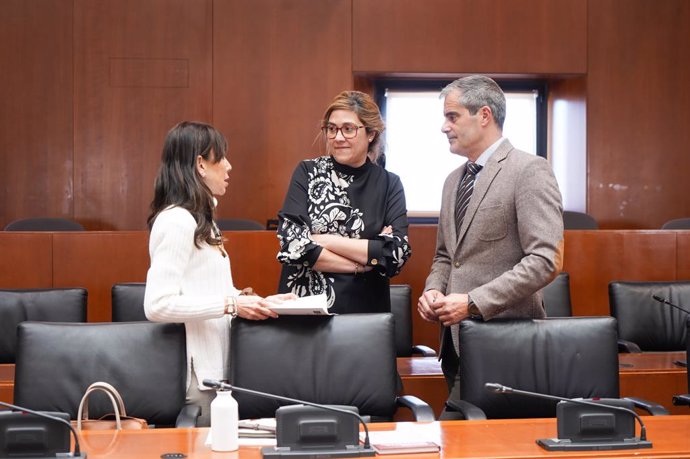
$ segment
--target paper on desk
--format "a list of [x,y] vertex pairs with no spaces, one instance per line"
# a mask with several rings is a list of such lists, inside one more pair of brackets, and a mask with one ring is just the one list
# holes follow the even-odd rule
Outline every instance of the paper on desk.
[[[407,443],[433,442],[439,445],[442,444],[440,424],[438,422],[426,423],[410,423],[404,422],[395,424],[396,428],[393,430],[369,430],[370,443],[375,444],[396,444],[403,445]],[[360,432],[360,439],[364,441],[364,432]]]
[[[240,435],[238,442],[240,446],[276,446],[276,440],[275,436],[271,437],[255,437],[251,436],[245,437]],[[212,443],[212,438],[211,429],[209,429],[207,437],[204,444],[210,447]]]
[[238,424],[239,430],[239,438],[275,438],[276,434],[276,418],[261,418],[259,419],[250,419],[240,420]]
[[280,315],[335,315],[328,311],[326,294],[320,294],[304,297],[300,297],[296,299],[284,301],[283,303],[271,306],[271,309]]

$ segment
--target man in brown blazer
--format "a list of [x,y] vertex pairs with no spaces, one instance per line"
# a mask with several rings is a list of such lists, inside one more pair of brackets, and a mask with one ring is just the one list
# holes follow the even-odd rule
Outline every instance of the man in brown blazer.
[[490,78],[477,75],[458,79],[443,89],[445,120],[441,131],[448,136],[451,152],[468,158],[468,162],[449,174],[444,184],[435,255],[423,294],[418,300],[418,310],[422,318],[442,324],[440,359],[452,398],[459,397],[458,359],[457,338],[458,323],[465,319],[490,320],[496,318],[540,318],[545,316],[540,290],[561,271],[563,256],[563,227],[561,194],[549,163],[543,158],[516,149],[501,135],[506,112],[505,96],[499,86]]

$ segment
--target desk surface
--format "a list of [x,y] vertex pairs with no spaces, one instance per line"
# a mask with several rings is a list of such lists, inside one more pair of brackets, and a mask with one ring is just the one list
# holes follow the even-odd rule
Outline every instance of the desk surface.
[[[663,458],[690,458],[690,416],[669,416],[665,417],[644,417],[648,433],[648,439],[654,444],[652,449],[584,452],[547,452],[534,443],[537,438],[550,438],[556,436],[556,419],[466,421],[439,422],[428,424],[384,424],[370,425],[370,430],[411,429],[420,428],[427,432],[432,432],[443,447],[440,458],[538,458],[545,457],[592,458],[623,458],[628,457]],[[153,429],[142,431],[94,431],[81,433],[82,450],[87,451],[89,459],[110,458],[127,458],[156,459],[165,453],[184,453],[190,458],[202,459],[207,458],[246,459],[261,458],[259,446],[242,446],[237,453],[214,453],[204,444],[208,429]],[[440,457],[435,454],[407,455],[397,457]]]
[[[675,363],[676,361],[686,361],[686,353],[682,351],[675,352],[650,352],[633,354],[631,353],[619,353],[619,373],[654,372],[656,371],[668,373],[686,373],[686,368]],[[413,357],[409,358],[397,358],[397,364],[398,370],[401,376],[442,376],[441,366],[437,357]]]
[[[632,354],[619,354],[619,366],[620,396],[633,396],[656,402],[666,407],[673,414],[689,414],[689,408],[673,406],[671,402],[673,395],[688,393],[687,378],[687,369],[674,363],[679,360],[685,361],[687,353],[683,352],[656,352]],[[442,373],[440,363],[436,357],[397,358],[397,367],[403,383],[404,393],[418,396],[430,404],[438,417],[447,395],[447,388]],[[403,415],[395,418],[399,421],[412,419]]]
[[676,352],[656,352],[634,353],[623,353],[619,354],[619,371],[621,374],[639,372],[653,372],[686,373],[686,367],[677,364],[676,362],[686,362],[686,351],[678,351]]

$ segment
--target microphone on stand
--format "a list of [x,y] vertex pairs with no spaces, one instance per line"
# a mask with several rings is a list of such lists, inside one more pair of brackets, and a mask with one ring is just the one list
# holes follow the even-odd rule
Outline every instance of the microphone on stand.
[[[368,428],[365,421],[358,413],[355,408],[330,406],[249,389],[236,386],[216,380],[204,379],[202,384],[207,387],[229,390],[265,398],[296,404],[307,405],[304,407],[286,406],[279,408],[276,412],[276,433],[277,447],[262,447],[262,456],[267,457],[313,458],[344,457],[363,457],[375,455],[375,450],[371,447]],[[318,419],[318,413],[324,410],[337,413],[357,420],[349,438],[344,438],[348,433],[347,426],[340,426],[341,416],[334,419]],[[363,446],[359,446],[359,435],[358,422],[363,425],[365,434]],[[281,428],[283,420],[295,423],[295,428]],[[307,407],[317,408],[317,411]],[[341,436],[338,432],[345,432]],[[331,444],[324,444],[325,440]]]
[[662,303],[666,304],[683,312],[689,315],[690,315],[690,311],[687,310],[653,293],[652,298],[655,300],[661,303]]
[[[67,414],[57,412],[49,413],[37,411],[0,401],[0,405],[19,412],[0,412],[0,433],[4,438],[3,444],[6,450],[0,450],[0,457],[15,456],[29,458],[54,458],[59,457],[86,458],[87,454],[81,452],[77,432],[71,424]],[[61,432],[49,428],[47,424],[39,425],[26,425],[26,414],[49,420],[49,424],[60,423],[65,424],[73,435],[75,444],[73,453],[67,457],[64,453],[69,453],[69,439],[66,440],[66,451],[61,451],[64,447],[65,440]],[[59,415],[67,416],[67,419],[62,419]]]
[[[536,443],[548,450],[566,451],[585,450],[601,450],[651,448],[653,444],[646,439],[646,428],[640,416],[632,409],[625,406],[617,406],[612,404],[627,405],[631,407],[633,403],[618,399],[593,399],[601,402],[579,399],[575,399],[515,389],[496,383],[485,383],[485,389],[492,392],[507,394],[511,393],[545,399],[559,401],[557,405],[557,415],[558,439],[538,439]],[[631,415],[640,423],[640,438],[635,437],[634,421],[629,423]],[[616,416],[616,413],[625,413],[625,416]],[[586,406],[590,410],[583,410],[581,406]]]

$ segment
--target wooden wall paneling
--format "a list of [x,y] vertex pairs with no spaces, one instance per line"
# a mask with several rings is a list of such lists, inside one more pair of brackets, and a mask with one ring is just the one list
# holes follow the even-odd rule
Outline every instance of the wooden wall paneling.
[[609,315],[608,283],[615,280],[628,281],[642,280],[659,281],[676,279],[676,240],[673,232],[653,231],[645,232],[635,231],[571,230],[565,232],[565,253],[563,270],[570,273],[573,314],[577,316],[598,315]]
[[677,251],[676,257],[677,267],[677,280],[690,280],[690,230],[686,231],[676,231]]
[[72,34],[73,16],[72,0],[7,0],[2,2],[0,21],[0,89],[0,195],[0,229],[15,219],[41,216],[73,218],[73,187],[72,164],[73,160],[72,123]]
[[[0,253],[4,254],[0,269],[0,288],[86,287],[89,291],[89,321],[110,320],[110,289],[115,282],[144,282],[149,264],[147,231],[123,231],[119,232],[72,232],[40,233],[0,232]],[[570,230],[565,232],[565,257],[564,270],[570,273],[574,315],[608,315],[608,282],[615,280],[641,280],[658,281],[690,278],[690,267],[687,255],[690,250],[690,231],[612,231],[602,230],[586,231]],[[273,231],[237,231],[225,233],[227,250],[230,256],[234,282],[238,288],[253,286],[262,296],[276,293],[281,266],[275,259],[279,244]],[[421,295],[432,261],[435,249],[436,229],[435,225],[412,225],[409,232],[413,255],[400,274],[392,279],[392,284],[411,284],[414,342],[438,348],[438,326],[419,319],[416,309],[416,300]]]
[[[53,270],[55,279],[55,286],[61,287],[72,286],[79,286],[87,288],[89,292],[88,317],[89,322],[107,321],[111,320],[111,289],[113,284],[125,282],[144,282],[150,262],[148,251],[148,241],[149,233],[145,231],[119,231],[109,232],[55,233]],[[260,294],[264,296],[276,293],[280,272],[280,265],[275,257],[278,249],[278,245],[275,233],[270,231],[237,231],[223,233],[227,240],[225,246],[230,257],[233,280],[236,287],[241,288],[251,286]],[[3,241],[0,237],[0,248]]]
[[49,288],[53,286],[52,260],[53,256],[52,245],[52,237],[50,233],[0,232],[0,288],[7,289],[34,288]]
[[614,229],[623,228],[656,229],[669,219],[690,216],[690,195],[687,191],[687,172],[690,168],[687,146],[690,142],[690,110],[690,89],[690,41],[686,39],[690,26],[690,3],[685,0],[669,0],[661,2],[651,2],[644,0],[589,0],[588,22],[589,26],[588,67],[588,162],[589,168],[588,209],[600,221],[600,227]]
[[75,127],[75,215],[90,230],[145,230],[149,204],[152,198],[153,181],[159,165],[164,136],[173,125],[185,119],[212,122],[212,0],[75,0]]
[[281,269],[282,265],[277,261],[276,257],[279,247],[276,233],[272,231],[236,231],[222,233],[227,240],[225,246],[230,258],[234,286],[240,289],[251,286],[260,296],[267,296],[277,293]]
[[577,0],[491,0],[479,2],[468,0],[353,0],[353,71],[364,73],[464,73],[468,72],[522,74],[549,73],[582,74],[586,72],[587,33],[586,29],[587,3]]
[[340,91],[352,88],[351,43],[351,0],[214,0],[214,20],[213,117],[217,127],[229,138],[230,149],[229,158],[233,167],[226,196],[220,200],[219,216],[249,218],[262,222],[276,215],[282,204],[292,172],[299,161],[319,155],[319,144],[314,141],[319,132],[321,116],[330,102]]
[[146,273],[149,267],[148,244],[148,231],[119,231],[113,232],[53,233],[53,264],[54,286],[59,287],[83,287],[88,289],[88,302],[87,321],[92,322],[111,321],[111,289],[113,284],[124,282],[142,282],[146,280]]

